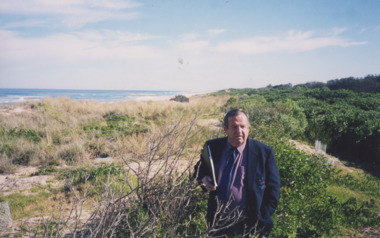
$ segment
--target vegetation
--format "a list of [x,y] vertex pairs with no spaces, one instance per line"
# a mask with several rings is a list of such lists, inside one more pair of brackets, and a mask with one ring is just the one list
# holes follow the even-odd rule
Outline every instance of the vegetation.
[[[281,176],[281,194],[279,206],[274,215],[275,226],[272,233],[273,237],[361,237],[367,228],[380,230],[380,179],[358,169],[349,170],[327,164],[324,154],[309,154],[298,149],[289,139],[311,143],[317,138],[327,144],[329,152],[362,164],[369,164],[374,168],[378,167],[380,128],[380,91],[367,91],[366,86],[353,92],[348,85],[372,82],[374,86],[380,77],[370,76],[363,79],[336,80],[328,83],[312,83],[294,86],[288,85],[271,86],[265,89],[232,89],[204,97],[193,97],[190,103],[182,104],[167,102],[138,102],[118,103],[74,102],[68,99],[48,99],[23,105],[26,111],[21,114],[6,113],[0,114],[0,169],[2,173],[12,173],[18,165],[37,165],[40,169],[31,176],[48,176],[66,183],[57,189],[46,187],[35,188],[29,196],[19,193],[0,196],[0,199],[10,202],[13,220],[22,219],[18,235],[31,236],[140,237],[206,237],[212,233],[214,228],[207,228],[205,220],[207,197],[191,178],[194,163],[198,159],[200,147],[207,139],[222,136],[220,128],[215,127],[215,121],[220,122],[225,112],[232,107],[242,108],[248,112],[252,128],[250,136],[273,147]],[[113,158],[113,164],[95,164],[94,158]],[[27,218],[33,218],[41,216],[38,223],[28,223]],[[17,105],[5,108],[10,112]],[[345,84],[346,88],[332,88]]]
[[[284,137],[303,140],[313,143],[317,139],[327,144],[328,152],[350,161],[359,163],[379,177],[380,141],[380,89],[376,92],[372,91],[380,81],[380,76],[369,76],[363,79],[346,79],[330,81],[326,84],[318,83],[293,86],[289,85],[272,86],[268,89],[258,90],[254,89],[232,90],[228,93],[220,92],[216,95],[232,95],[225,107],[244,107],[251,115],[251,122],[255,125],[256,135],[275,135],[279,137]],[[365,92],[368,83],[374,87]],[[345,88],[353,88],[354,84],[357,92]]]
[[[377,224],[380,220],[378,215],[380,198],[380,181],[371,176],[351,177],[349,179],[335,168],[330,167],[322,156],[313,156],[307,155],[284,143],[280,142],[276,142],[272,145],[275,151],[281,176],[281,201],[278,209],[276,212],[276,223],[274,231],[275,237],[286,237],[292,235],[299,237],[318,237],[325,236],[329,237],[341,235],[341,231],[352,227],[356,229]],[[338,197],[334,190],[335,190],[342,187],[354,193]],[[371,191],[365,189],[361,190],[360,187],[364,187],[361,183],[371,188]],[[362,194],[361,200],[354,194]],[[332,191],[328,188],[335,188]],[[376,190],[375,194],[370,194]]]
[[[147,133],[150,129],[164,125],[167,120],[172,120],[198,114],[219,114],[218,110],[217,101],[212,102],[205,106],[204,99],[195,100],[191,105],[178,105],[168,102],[131,102],[125,103],[121,102],[109,104],[86,101],[82,102],[75,102],[66,98],[48,99],[36,102],[29,102],[22,106],[26,112],[21,114],[9,113],[0,114],[0,152],[1,156],[0,167],[0,173],[14,173],[14,165],[51,165],[74,164],[97,158],[116,157],[126,152],[125,141]],[[17,105],[5,106],[10,110]]]
[[176,95],[175,97],[170,99],[170,100],[180,102],[189,102],[189,98],[183,95]]
[[12,218],[15,220],[23,218],[30,217],[33,215],[40,214],[42,210],[47,208],[41,203],[45,202],[49,195],[47,192],[42,192],[42,191],[37,194],[29,195],[25,195],[21,193],[16,193],[5,197],[4,199],[9,202],[10,209],[12,213]]

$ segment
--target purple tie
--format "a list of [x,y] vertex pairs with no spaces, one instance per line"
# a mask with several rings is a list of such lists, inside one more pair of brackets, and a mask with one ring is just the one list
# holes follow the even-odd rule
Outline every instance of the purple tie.
[[230,150],[230,152],[224,168],[220,184],[219,183],[218,196],[221,200],[223,200],[227,201],[229,197],[230,193],[230,191],[231,183],[233,179],[234,163],[236,156],[238,152],[235,147]]

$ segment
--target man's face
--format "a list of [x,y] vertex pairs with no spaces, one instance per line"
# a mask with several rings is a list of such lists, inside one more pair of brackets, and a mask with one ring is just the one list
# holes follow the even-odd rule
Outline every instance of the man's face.
[[233,117],[229,117],[228,120],[228,128],[224,127],[224,130],[227,135],[230,144],[235,147],[239,147],[245,143],[248,137],[249,131],[251,127],[248,118],[242,113],[239,114]]

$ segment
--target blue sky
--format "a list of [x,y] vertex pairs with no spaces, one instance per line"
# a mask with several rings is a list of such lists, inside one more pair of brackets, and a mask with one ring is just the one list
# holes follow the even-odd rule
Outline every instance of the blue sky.
[[369,74],[380,74],[380,1],[376,0],[266,0],[160,0],[138,1],[109,0],[0,0],[0,88],[112,89],[133,90],[181,90],[197,92],[214,91],[229,88],[255,88],[290,83],[294,85],[313,81],[324,82],[333,79],[349,77],[363,77]]

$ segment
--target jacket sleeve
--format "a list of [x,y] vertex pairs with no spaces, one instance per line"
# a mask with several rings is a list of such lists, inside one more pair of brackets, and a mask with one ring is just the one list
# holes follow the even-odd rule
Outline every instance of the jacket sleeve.
[[199,184],[200,183],[201,183],[202,178],[206,176],[210,176],[211,178],[211,172],[210,163],[208,159],[207,161],[207,157],[205,153],[207,153],[207,142],[205,143],[200,156],[200,160],[198,161],[194,167],[194,171],[193,178],[197,180]]
[[274,158],[274,153],[272,147],[271,150],[267,158],[265,167],[266,169],[266,186],[263,199],[263,202],[261,206],[260,211],[262,216],[267,218],[271,216],[273,214],[277,207],[279,201],[280,187],[280,178],[279,171]]

